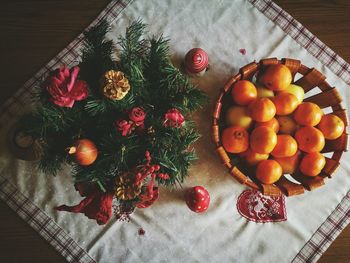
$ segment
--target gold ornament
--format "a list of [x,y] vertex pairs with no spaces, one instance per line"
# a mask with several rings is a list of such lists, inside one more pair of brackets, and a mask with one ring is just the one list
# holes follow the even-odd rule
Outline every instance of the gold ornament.
[[104,75],[101,81],[102,85],[102,93],[108,98],[112,100],[120,100],[124,98],[129,91],[130,89],[130,85],[128,80],[121,71],[109,70]]
[[130,200],[134,199],[139,196],[140,192],[141,194],[141,189],[142,185],[140,184],[136,185],[131,174],[127,172],[118,176],[115,182],[116,184],[115,196],[119,199],[124,200]]

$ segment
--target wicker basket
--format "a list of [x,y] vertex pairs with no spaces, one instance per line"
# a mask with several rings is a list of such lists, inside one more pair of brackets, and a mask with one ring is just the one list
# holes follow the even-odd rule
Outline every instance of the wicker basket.
[[[332,87],[328,84],[324,75],[314,68],[311,69],[304,65],[298,60],[285,58],[280,60],[276,58],[270,58],[266,59],[262,59],[259,63],[253,62],[241,68],[237,74],[230,78],[222,90],[218,98],[213,112],[212,135],[212,139],[216,147],[216,151],[222,162],[227,168],[230,174],[241,183],[260,191],[266,195],[279,195],[284,194],[288,196],[303,194],[305,189],[310,191],[323,185],[326,177],[331,178],[338,166],[343,152],[347,151],[348,141],[348,135],[346,132],[348,124],[346,111],[341,104],[342,99],[336,88]],[[332,153],[331,159],[326,157],[326,165],[320,174],[315,177],[308,177],[303,175],[299,172],[291,175],[298,183],[290,181],[283,175],[279,181],[272,185],[267,185],[259,183],[253,176],[250,177],[245,174],[252,174],[248,168],[235,163],[234,158],[230,158],[231,154],[227,153],[221,143],[221,130],[222,124],[220,117],[226,104],[232,87],[238,80],[251,79],[255,76],[262,67],[279,63],[286,65],[292,71],[293,79],[298,72],[302,77],[292,83],[303,87],[305,93],[313,89],[318,87],[321,92],[306,98],[304,101],[316,103],[321,109],[331,107],[331,112],[341,118],[345,124],[345,129],[343,134],[336,140],[327,140],[322,153]]]

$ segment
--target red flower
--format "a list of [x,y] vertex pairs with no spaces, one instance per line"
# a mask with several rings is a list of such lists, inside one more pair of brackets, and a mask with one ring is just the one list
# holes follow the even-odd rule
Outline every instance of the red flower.
[[127,136],[127,135],[131,134],[131,133],[133,129],[133,124],[125,120],[119,120],[116,122],[116,126],[119,131],[121,131],[122,135],[123,136]]
[[[62,205],[54,208],[59,211],[64,211],[78,213],[84,213],[88,218],[96,220],[98,224],[103,225],[101,224],[106,224],[112,215],[112,201],[114,196],[113,192],[109,193],[105,193],[100,190],[96,187],[90,188],[87,194],[84,188],[83,195],[88,196],[77,205],[73,206]],[[80,188],[76,186],[76,189],[78,189],[81,194]]]
[[134,122],[137,126],[142,125],[143,125],[146,114],[142,108],[138,107],[134,107],[129,113],[129,119]]
[[176,128],[183,126],[185,122],[185,118],[184,117],[178,109],[174,108],[169,110],[168,110],[167,114],[166,112],[164,119],[165,118],[164,124],[166,127],[169,126]]
[[63,66],[58,69],[54,70],[48,78],[46,82],[46,88],[51,96],[50,101],[57,105],[61,107],[73,107],[75,101],[79,101],[85,99],[88,95],[88,86],[86,82],[82,80],[77,80],[78,74],[81,68],[77,67],[73,67],[70,71],[66,66]]

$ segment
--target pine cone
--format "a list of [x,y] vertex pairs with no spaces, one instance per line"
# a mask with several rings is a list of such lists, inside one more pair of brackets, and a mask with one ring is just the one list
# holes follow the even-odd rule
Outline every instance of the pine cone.
[[116,185],[115,195],[118,199],[123,200],[130,200],[134,199],[140,195],[141,191],[142,184],[136,185],[131,174],[127,172],[118,176],[115,181]]
[[112,100],[120,100],[124,98],[126,96],[130,89],[129,81],[128,80],[124,75],[124,73],[120,71],[110,70],[105,73],[101,81],[102,85],[102,93],[108,98]]

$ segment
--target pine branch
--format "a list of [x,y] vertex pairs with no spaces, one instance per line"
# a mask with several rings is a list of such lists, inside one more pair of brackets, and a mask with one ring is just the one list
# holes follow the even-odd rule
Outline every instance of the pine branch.
[[81,78],[88,82],[92,94],[98,98],[102,96],[100,90],[100,86],[99,82],[103,73],[115,67],[115,64],[112,58],[112,54],[114,49],[113,41],[105,39],[105,35],[110,29],[108,22],[104,20],[97,25],[84,32],[85,40],[84,45],[82,51],[82,60],[79,66],[80,66],[81,70],[80,74]]

